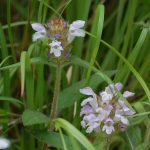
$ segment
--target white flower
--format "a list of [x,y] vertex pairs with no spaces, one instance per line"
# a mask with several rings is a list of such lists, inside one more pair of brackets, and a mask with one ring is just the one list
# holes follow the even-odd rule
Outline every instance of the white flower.
[[83,28],[85,24],[85,21],[80,20],[76,20],[78,21],[75,21],[71,24],[70,24],[68,36],[68,42],[71,43],[75,37],[84,37],[85,36],[85,32],[80,28]]
[[111,118],[107,118],[109,119],[105,119],[107,120],[103,123],[105,124],[102,129],[102,131],[106,131],[107,134],[111,134],[114,130],[115,131],[114,127],[113,126],[114,122]]
[[135,114],[135,111],[131,110],[125,103],[124,101],[120,100],[119,100],[117,104],[116,110],[117,108],[116,112],[118,112],[118,114],[127,115],[131,116],[131,115]]
[[32,28],[36,31],[33,35],[32,39],[33,41],[37,41],[39,39],[45,38],[46,36],[46,30],[44,26],[42,24],[38,23],[34,23],[30,25],[32,26]]
[[10,141],[2,137],[0,137],[0,149],[7,149],[10,145]]
[[106,103],[112,99],[113,95],[112,94],[108,94],[105,90],[104,92],[101,92],[100,94],[102,98],[102,101],[106,102]]
[[51,41],[53,42],[49,44],[51,48],[50,51],[50,53],[54,53],[55,56],[58,57],[61,55],[61,51],[63,51],[64,50],[61,44],[61,42],[55,41]]
[[99,127],[99,123],[95,122],[92,122],[89,127],[88,127],[86,131],[87,133],[91,133],[91,132]]
[[84,99],[82,103],[81,102],[81,106],[83,106],[87,104],[88,103],[91,105],[94,110],[96,110],[98,108],[98,104],[96,95],[90,87],[87,87],[80,89],[80,93],[87,95],[90,95],[94,97],[91,97]]
[[86,127],[86,123],[83,119],[81,122],[81,125],[84,129]]
[[116,113],[114,117],[114,121],[117,122],[121,121],[122,124],[126,125],[130,124],[128,122],[128,119],[125,117],[117,113]]

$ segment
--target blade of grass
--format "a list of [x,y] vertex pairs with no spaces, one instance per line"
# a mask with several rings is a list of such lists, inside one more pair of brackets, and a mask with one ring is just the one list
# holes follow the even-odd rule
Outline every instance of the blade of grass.
[[71,124],[67,121],[61,118],[57,118],[59,119],[55,119],[54,123],[55,121],[55,127],[58,128],[58,127],[62,128],[67,132],[73,136],[78,142],[79,140],[79,144],[80,143],[88,150],[95,150],[95,148],[93,146],[83,134]]
[[[140,52],[140,50],[142,46],[143,45],[147,35],[148,31],[148,29],[144,28],[146,29],[143,29],[137,42],[135,46],[130,54],[128,58],[128,60],[132,66],[135,62],[136,60],[136,59]],[[118,81],[122,81],[122,83],[125,83],[129,75],[130,71],[129,71],[127,66],[123,66],[118,72],[115,77],[115,80]]]
[[[88,52],[91,52],[93,48],[93,51],[91,59],[89,68],[87,72],[86,78],[86,82],[90,81],[89,80],[92,69],[93,66],[98,52],[101,38],[103,26],[104,18],[104,6],[102,5],[98,5],[96,12],[96,14],[93,25],[92,32],[93,30],[92,34],[93,34],[98,38],[94,39],[91,39]],[[97,26],[97,28],[95,27]],[[93,46],[94,44],[94,48]],[[96,28],[96,31],[95,29]]]
[[145,82],[138,72],[136,70],[129,62],[125,57],[120,54],[117,50],[106,42],[102,40],[100,41],[109,48],[121,59],[122,59],[122,60],[128,67],[134,75],[141,85],[145,92],[150,102],[150,91]]
[[16,62],[16,56],[14,46],[13,42],[14,44],[13,40],[14,42],[12,33],[11,28],[11,12],[10,14],[11,9],[10,7],[11,3],[10,0],[7,0],[7,17],[8,31],[8,35],[9,41],[11,45],[11,50],[14,62]]
[[[8,51],[6,43],[6,40],[2,27],[1,23],[0,26],[0,38],[1,52],[2,60],[3,60],[8,57]],[[10,94],[10,77],[9,70],[7,70],[2,73],[3,77],[3,84],[4,82],[3,86],[4,84],[3,95],[5,96],[9,96]],[[8,108],[8,104],[6,104],[5,107]],[[5,64],[7,65],[10,63],[8,62]]]

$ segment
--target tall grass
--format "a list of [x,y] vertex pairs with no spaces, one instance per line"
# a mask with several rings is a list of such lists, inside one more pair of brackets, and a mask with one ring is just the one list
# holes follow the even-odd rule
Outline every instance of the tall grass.
[[[117,1],[82,0],[16,0],[8,0],[6,1],[0,1],[0,16],[1,20],[0,25],[0,126],[4,127],[0,132],[1,136],[8,138],[11,142],[10,150],[27,150],[44,149],[44,145],[48,145],[53,149],[78,150],[82,149],[97,150],[107,149],[114,150],[124,150],[128,149],[133,150],[150,150],[150,117],[149,119],[150,111],[150,54],[150,33],[150,0],[121,0]],[[86,134],[80,124],[81,118],[79,114],[82,97],[78,90],[85,86],[89,86],[98,92],[110,83],[118,81],[124,83],[124,89],[132,90],[135,94],[134,98],[130,99],[127,103],[136,110],[136,114],[129,118],[130,125],[126,132],[118,132],[109,137],[101,133]],[[56,78],[55,77],[57,66],[44,57],[44,45],[31,42],[33,32],[30,24],[34,22],[46,23],[48,20],[55,18],[63,18],[70,23],[76,20],[86,20],[86,37],[83,39],[77,38],[73,41],[70,60],[61,66],[60,94],[54,93],[58,100],[57,118],[53,121],[55,130],[47,130],[50,125],[53,118],[49,117],[51,111]]]

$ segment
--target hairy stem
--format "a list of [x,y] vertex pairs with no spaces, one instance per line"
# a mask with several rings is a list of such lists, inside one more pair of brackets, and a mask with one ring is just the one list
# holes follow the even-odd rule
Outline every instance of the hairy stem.
[[57,65],[56,76],[56,78],[54,92],[53,100],[51,109],[50,120],[51,120],[50,123],[50,130],[53,130],[53,119],[56,117],[57,113],[58,98],[60,90],[60,86],[61,74],[61,65],[59,62]]
[[[50,116],[50,130],[51,132],[54,128],[53,124],[53,120],[56,116],[57,114],[58,100],[60,89],[61,74],[61,64],[58,62],[56,70],[56,77],[54,91],[53,101],[52,104]],[[48,146],[47,144],[44,144],[42,148],[42,150],[47,150]]]

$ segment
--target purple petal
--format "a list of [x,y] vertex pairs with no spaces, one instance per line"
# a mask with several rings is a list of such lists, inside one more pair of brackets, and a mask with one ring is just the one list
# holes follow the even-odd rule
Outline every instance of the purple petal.
[[119,90],[121,90],[123,87],[122,83],[119,82],[115,84],[115,87]]
[[64,22],[64,26],[65,28],[68,24],[68,22]]
[[125,91],[123,94],[123,97],[126,98],[134,96],[135,93],[133,93],[129,91]]
[[91,112],[92,112],[92,107],[88,106],[90,105],[86,105],[81,109],[80,116],[81,116],[85,114],[87,114]]
[[62,36],[58,33],[53,36],[56,38],[60,38]]
[[64,44],[61,43],[62,48],[64,48]]
[[69,58],[71,55],[69,51],[66,53],[66,58]]
[[48,58],[50,58],[51,54],[49,50],[47,56],[48,54]]

